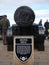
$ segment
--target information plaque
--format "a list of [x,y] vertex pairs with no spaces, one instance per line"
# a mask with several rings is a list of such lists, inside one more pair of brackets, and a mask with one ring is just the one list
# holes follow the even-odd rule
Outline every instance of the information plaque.
[[34,49],[33,46],[34,48],[33,43],[33,36],[15,36],[14,39],[14,48],[15,58],[17,58],[23,62],[27,61],[31,56],[31,54],[32,56],[34,52],[33,49]]

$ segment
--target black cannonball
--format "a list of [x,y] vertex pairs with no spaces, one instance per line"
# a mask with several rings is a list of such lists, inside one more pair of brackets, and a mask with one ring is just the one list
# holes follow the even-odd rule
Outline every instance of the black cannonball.
[[34,12],[30,7],[26,6],[22,6],[18,8],[17,8],[14,14],[14,19],[17,25],[22,26],[28,26],[32,25],[35,19],[35,15]]

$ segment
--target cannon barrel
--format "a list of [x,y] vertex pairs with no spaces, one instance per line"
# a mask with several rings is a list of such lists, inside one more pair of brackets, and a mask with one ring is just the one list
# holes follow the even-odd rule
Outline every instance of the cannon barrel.
[[35,15],[34,12],[30,7],[26,6],[22,6],[18,8],[17,8],[14,14],[14,19],[17,25],[22,26],[28,26],[32,25],[35,19]]

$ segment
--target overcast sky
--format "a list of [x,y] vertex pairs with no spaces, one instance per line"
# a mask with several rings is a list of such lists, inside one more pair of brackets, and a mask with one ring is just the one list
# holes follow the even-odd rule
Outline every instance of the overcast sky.
[[25,6],[23,5],[31,7],[32,9],[33,10],[34,10],[36,17],[34,22],[37,23],[39,23],[39,20],[42,19],[43,20],[43,24],[46,20],[47,18],[49,21],[49,0],[0,0],[0,15],[2,15],[6,14],[7,15],[11,25],[15,23],[14,20],[14,13],[17,8],[21,6]]

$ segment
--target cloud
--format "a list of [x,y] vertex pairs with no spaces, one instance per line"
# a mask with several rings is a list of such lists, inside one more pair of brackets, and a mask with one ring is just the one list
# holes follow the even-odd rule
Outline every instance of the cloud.
[[10,8],[14,7],[18,7],[24,5],[31,6],[29,7],[34,7],[43,5],[47,6],[45,5],[49,5],[49,0],[3,0],[5,1],[1,0],[0,0],[0,4],[1,6],[0,7],[5,8],[5,7],[8,8],[12,7]]
[[49,9],[45,10],[37,10],[35,11],[36,17],[37,18],[41,18],[39,17],[43,18],[42,17],[46,18],[44,17],[49,17]]
[[1,0],[0,1],[0,15],[2,15],[6,14],[7,15],[9,20],[10,20],[11,25],[15,23],[14,21],[14,17],[13,16],[16,9],[20,6],[25,5],[31,7],[34,11],[36,16],[35,21],[37,24],[42,17],[43,21],[46,21],[44,20],[49,19],[49,0],[3,0],[5,1]]
[[38,24],[40,20],[41,18],[43,22],[42,22],[44,26],[44,24],[48,18],[49,21],[49,9],[47,10],[35,10],[35,16],[36,14],[35,21],[34,22]]

